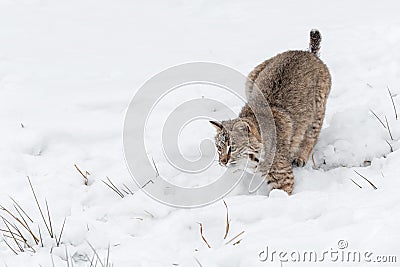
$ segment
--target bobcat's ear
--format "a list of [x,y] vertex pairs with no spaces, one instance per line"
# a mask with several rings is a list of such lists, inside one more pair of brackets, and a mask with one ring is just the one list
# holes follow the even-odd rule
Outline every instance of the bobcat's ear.
[[223,127],[221,123],[216,121],[208,121],[218,130],[222,130]]
[[238,131],[249,133],[251,131],[250,126],[247,122],[242,121],[238,121],[240,122],[235,123],[234,128],[240,130]]

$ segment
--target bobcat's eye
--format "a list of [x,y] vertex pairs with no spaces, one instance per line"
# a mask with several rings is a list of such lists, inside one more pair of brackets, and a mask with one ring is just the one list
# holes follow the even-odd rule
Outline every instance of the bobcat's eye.
[[218,153],[221,154],[223,149],[223,144],[221,143],[219,143],[216,145]]
[[236,151],[236,147],[235,146],[231,146],[230,148],[231,152],[232,152]]

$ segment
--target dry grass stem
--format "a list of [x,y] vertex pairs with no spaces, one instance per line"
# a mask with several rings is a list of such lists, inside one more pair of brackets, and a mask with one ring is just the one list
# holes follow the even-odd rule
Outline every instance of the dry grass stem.
[[43,240],[40,227],[39,225],[38,228],[39,234],[41,246],[44,247]]
[[55,237],[57,247],[60,245],[62,236],[64,229],[66,221],[66,218],[64,218],[64,219],[60,233],[58,240],[56,234]]
[[46,208],[48,217],[50,232],[50,237],[52,238],[54,237],[54,233],[52,225],[50,213],[47,200],[45,199]]
[[241,244],[239,243],[244,239],[240,239],[234,243],[232,244],[235,245]]
[[123,184],[123,188],[119,189],[112,181],[109,177],[105,177],[107,178],[107,181],[102,180],[102,181],[106,186],[112,190],[118,195],[122,198],[123,198],[128,195],[134,195],[134,193],[127,185]]
[[[108,245],[107,254],[106,258],[104,262],[105,262],[105,265],[102,261],[95,248],[88,242],[87,242],[94,254],[90,262],[90,266],[97,266],[98,261],[102,267],[110,267],[113,265],[109,262],[110,250],[110,245]],[[93,265],[94,258],[95,260],[96,258],[95,265]]]
[[[15,215],[12,213],[7,209],[1,205],[0,204],[0,209],[4,211],[8,214],[17,222],[24,228],[25,228],[32,237],[37,245],[39,240],[30,228],[26,221],[16,206],[14,206],[15,209],[22,219],[22,221]],[[4,218],[4,217],[0,215],[0,217]],[[16,228],[15,228],[16,230],[18,229]]]
[[85,171],[85,173],[82,172],[76,164],[74,164],[74,166],[77,170],[82,176],[84,179],[84,184],[87,185],[88,185],[89,179],[88,181],[88,176],[91,174],[87,171]]
[[350,178],[351,181],[360,188],[363,188],[361,186],[352,179]]
[[224,244],[227,245],[236,239],[244,233],[245,231],[244,230],[238,234],[231,239]]
[[197,264],[201,267],[203,267],[203,266],[200,262],[195,256],[194,258]]
[[389,126],[388,121],[386,116],[385,115],[385,119],[387,127],[390,137],[392,141],[394,140]]
[[398,116],[396,108],[393,97],[393,95],[392,95],[390,90],[388,86],[387,89],[390,96],[394,111],[396,120],[398,119]]
[[388,144],[390,148],[390,152],[393,152],[394,151],[392,145],[386,140],[385,140],[387,144]]
[[[36,251],[33,245],[39,245],[44,246],[40,227],[38,224],[38,234],[31,228],[34,222],[24,209],[12,198],[10,197],[14,204],[13,203],[14,210],[10,210],[1,205],[0,206],[0,212],[4,212],[6,217],[0,214],[0,217],[6,229],[0,229],[0,232],[3,232],[3,236],[6,244],[14,253],[29,251],[29,250],[35,253]],[[55,240],[56,245],[59,246],[61,242],[62,235],[65,227],[66,217],[64,220],[59,237],[54,233],[53,228],[52,220],[49,207],[47,200],[45,200],[46,210],[47,214],[44,216],[44,211],[40,205],[31,181],[29,177],[27,177],[31,189],[42,219],[48,231],[47,231],[50,237]],[[14,248],[6,239],[11,239],[15,244]]]
[[385,129],[386,129],[386,127],[384,123],[382,121],[376,114],[372,109],[370,109],[371,113],[375,116]]
[[134,195],[133,191],[131,191],[131,189],[127,186],[124,184],[123,185],[126,189],[127,191],[128,189],[129,194]]
[[223,200],[224,206],[225,204],[226,212],[226,221],[225,234],[223,239],[225,240],[229,232],[230,227],[229,220],[229,216],[228,207],[225,201],[226,200]]
[[199,223],[200,228],[200,232],[202,240],[205,242],[209,249],[210,248],[211,248],[210,244],[209,244],[203,234],[203,228],[202,223]]
[[3,235],[4,239],[3,237],[3,240],[8,247],[9,247],[11,251],[15,253],[17,255],[19,254],[11,247],[13,246],[10,246],[8,242],[7,242],[5,237],[7,237]]
[[116,193],[122,198],[124,198],[124,194],[118,189],[110,179],[109,177],[106,177],[108,181],[109,182],[107,182],[103,180],[101,181]]
[[30,179],[29,176],[27,176],[28,180],[29,183],[33,194],[38,208],[44,223],[48,231],[49,235],[53,238],[52,231],[48,225],[44,215],[42,211],[41,207],[39,203],[35,192]]
[[365,180],[376,190],[377,188],[373,183],[364,176],[359,173],[358,172],[354,170],[354,172],[364,179]]
[[33,222],[33,221],[29,216],[19,204],[11,197],[10,198],[14,203],[24,214],[31,222],[32,224]]

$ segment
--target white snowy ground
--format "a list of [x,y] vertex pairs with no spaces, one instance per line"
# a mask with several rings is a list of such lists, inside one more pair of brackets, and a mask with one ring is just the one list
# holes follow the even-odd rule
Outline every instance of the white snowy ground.
[[[387,263],[382,266],[395,266],[399,263],[400,217],[400,153],[400,119],[396,120],[387,85],[400,112],[400,25],[398,1],[329,1],[270,1],[200,1],[189,4],[183,1],[164,1],[135,3],[131,1],[92,1],[0,0],[0,204],[12,210],[12,196],[41,227],[45,247],[35,246],[36,253],[26,252],[16,255],[0,239],[0,266],[52,266],[50,249],[56,266],[67,266],[65,251],[69,256],[69,266],[90,266],[85,257],[94,255],[89,242],[102,259],[106,258],[107,249],[110,245],[110,262],[117,266],[281,266],[280,260],[260,262],[259,254],[267,245],[270,250],[295,251],[317,251],[320,259],[325,250],[330,252],[338,250],[338,240],[348,241],[347,251],[373,252],[371,260],[380,255],[396,255],[398,263]],[[288,197],[281,191],[272,191],[269,197],[264,195],[233,194],[225,198],[229,208],[230,230],[227,239],[223,240],[225,229],[225,207],[221,201],[199,209],[178,209],[164,206],[140,192],[122,199],[101,182],[108,176],[119,187],[126,183],[133,191],[135,187],[125,165],[122,146],[122,130],[125,111],[136,90],[151,76],[170,66],[190,61],[209,61],[228,65],[246,74],[258,63],[287,49],[306,49],[310,28],[319,28],[323,36],[321,57],[329,67],[333,78],[333,84],[327,107],[325,124],[314,152],[315,165],[310,160],[304,168],[295,170],[296,184],[294,194]],[[55,232],[59,233],[63,219],[67,218],[60,249],[48,238],[26,177],[30,177],[43,208],[45,197],[48,201]],[[190,127],[180,147],[187,152],[194,151],[203,137],[212,138],[213,130],[204,122],[200,131]],[[74,164],[90,172],[89,185],[84,185],[82,176],[74,169]],[[363,266],[367,263],[333,263],[328,259],[317,265]],[[394,140],[370,111],[371,108],[384,123],[386,116]],[[241,231],[245,231],[237,240],[242,239],[238,245],[223,244]],[[178,184],[195,184],[169,172]],[[210,249],[201,239],[198,222],[202,222],[204,236],[210,244]],[[374,189],[354,171],[366,176],[378,189]],[[302,266],[289,260],[283,266]],[[213,175],[204,177],[205,182],[213,179]],[[161,123],[155,123],[154,130],[159,130]],[[214,174],[221,171],[218,166],[214,166]],[[12,239],[6,241],[16,250]],[[350,178],[360,185],[362,190],[352,182]],[[0,229],[7,229],[1,221]]]

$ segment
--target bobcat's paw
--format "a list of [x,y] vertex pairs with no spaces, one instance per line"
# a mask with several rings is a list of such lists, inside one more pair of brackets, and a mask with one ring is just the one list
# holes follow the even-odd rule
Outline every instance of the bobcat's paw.
[[294,166],[301,167],[305,166],[306,163],[303,159],[299,158],[295,158],[294,160],[293,158],[292,165]]

